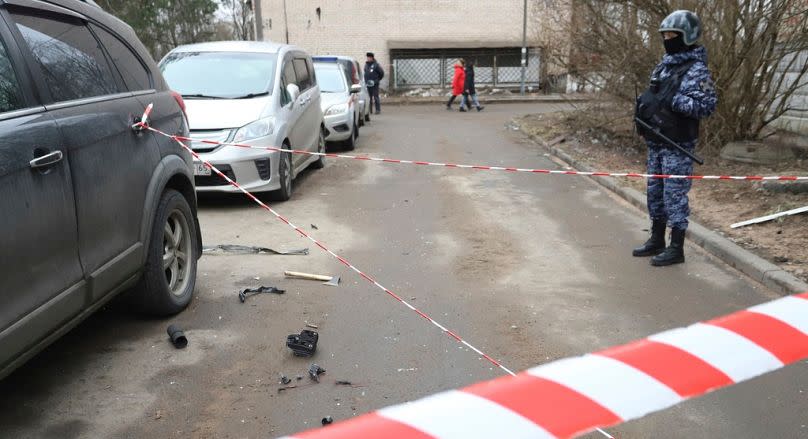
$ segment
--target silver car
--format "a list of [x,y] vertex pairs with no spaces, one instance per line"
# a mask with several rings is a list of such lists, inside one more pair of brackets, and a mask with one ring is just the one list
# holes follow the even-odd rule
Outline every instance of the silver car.
[[347,56],[313,56],[314,62],[334,62],[340,65],[345,73],[346,77],[350,79],[352,84],[357,84],[362,88],[357,95],[358,99],[357,105],[359,109],[358,114],[360,115],[358,127],[363,127],[365,123],[370,121],[371,117],[370,98],[364,78],[364,71],[359,62],[352,58]]
[[359,129],[360,114],[357,95],[361,91],[361,86],[357,84],[352,84],[339,64],[332,62],[314,62],[314,68],[321,86],[322,96],[321,104],[326,130],[326,141],[332,143],[339,142],[343,144],[347,150],[354,150]]
[[[320,105],[320,91],[310,55],[296,47],[278,43],[229,41],[180,46],[167,54],[160,63],[160,68],[170,87],[182,95],[186,103],[192,138],[243,144],[325,152],[324,120]],[[254,192],[272,191],[277,199],[286,200],[291,197],[293,179],[309,165],[320,168],[324,165],[324,157],[206,144],[194,142],[194,150],[247,190]],[[235,188],[198,162],[195,167],[195,179],[197,191],[239,192]]]

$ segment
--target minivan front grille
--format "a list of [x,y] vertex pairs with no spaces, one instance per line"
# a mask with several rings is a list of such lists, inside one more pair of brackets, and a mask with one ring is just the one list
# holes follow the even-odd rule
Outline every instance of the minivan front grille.
[[213,145],[204,143],[196,142],[198,140],[207,140],[219,142],[226,142],[229,140],[232,130],[227,129],[225,130],[192,130],[190,133],[190,138],[194,140],[193,144],[191,145],[193,150],[198,153],[209,153],[221,148],[221,145]]
[[270,160],[269,158],[265,158],[267,159],[255,160],[255,164],[259,175],[262,180],[266,181],[270,180],[271,175]]
[[[210,176],[195,176],[195,186],[198,187],[225,186],[229,185],[230,183],[216,173],[212,173]],[[233,181],[236,182],[236,177],[230,165],[216,165],[216,168]]]

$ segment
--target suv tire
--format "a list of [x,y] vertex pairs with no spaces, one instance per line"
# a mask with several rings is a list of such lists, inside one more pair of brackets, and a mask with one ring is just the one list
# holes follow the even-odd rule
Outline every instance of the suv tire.
[[356,146],[356,142],[358,135],[358,129],[356,125],[356,123],[354,123],[350,138],[344,142],[346,152],[347,151],[352,151],[354,150]]
[[181,193],[172,189],[166,189],[162,195],[154,219],[143,276],[140,282],[135,288],[132,303],[144,313],[159,316],[167,316],[176,314],[185,309],[192,299],[194,292],[198,261],[196,256],[199,252],[196,225],[189,203]]

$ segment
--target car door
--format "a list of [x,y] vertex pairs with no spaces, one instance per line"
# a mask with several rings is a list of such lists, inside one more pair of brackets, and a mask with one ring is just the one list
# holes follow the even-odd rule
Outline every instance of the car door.
[[31,7],[14,7],[9,10],[21,46],[25,45],[31,54],[29,67],[40,85],[46,108],[60,129],[69,160],[75,196],[80,259],[89,282],[90,294],[89,301],[96,301],[128,279],[136,275],[141,267],[144,245],[140,240],[142,213],[151,172],[159,161],[159,153],[155,140],[150,133],[134,131],[131,126],[144,110],[144,105],[127,89],[120,74],[91,30],[87,19],[75,13],[35,1],[25,0]]
[[[300,141],[298,149],[309,150],[316,150],[316,143],[319,133],[319,125],[315,120],[316,114],[322,114],[322,110],[320,106],[319,89],[315,86],[313,72],[313,67],[302,54],[297,54],[293,60],[298,83],[301,88],[301,97],[303,104],[301,111],[299,123]],[[301,154],[294,157],[295,168],[299,167],[310,158]]]
[[[282,110],[284,114],[283,120],[287,122],[289,140],[293,149],[298,149],[304,144],[305,132],[305,128],[303,122],[303,117],[307,104],[303,95],[302,88],[298,81],[294,66],[294,56],[288,55],[284,60],[282,71],[282,79],[281,83],[283,88],[281,95],[282,103]],[[286,86],[290,84],[296,84],[301,90],[301,94],[293,103],[290,97],[286,91]]]
[[0,126],[0,373],[21,353],[32,347],[57,327],[80,312],[85,303],[86,287],[79,259],[77,228],[71,173],[66,146],[55,123],[34,93],[28,70],[11,33],[5,25],[5,13],[0,20]]

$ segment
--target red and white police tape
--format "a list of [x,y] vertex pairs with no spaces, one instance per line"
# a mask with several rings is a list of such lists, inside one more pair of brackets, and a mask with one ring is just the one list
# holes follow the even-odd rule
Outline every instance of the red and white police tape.
[[[276,147],[266,147],[235,143],[223,142],[204,139],[196,139],[180,136],[173,136],[160,132],[158,133],[185,142],[200,143],[219,146],[227,146],[281,152],[279,151],[300,155],[321,156],[331,158],[336,158],[395,164],[402,164],[437,167],[493,171],[557,175],[565,175],[599,177],[618,177],[652,179],[720,180],[773,181],[791,181],[808,180],[808,176],[740,176],[718,175],[679,175],[609,172],[562,170],[557,170],[478,165],[458,164],[408,160],[372,157],[329,153],[324,153],[291,149],[283,149]],[[157,132],[153,128],[146,126],[144,128]]]
[[438,394],[411,403],[390,407],[323,428],[290,436],[285,439],[345,439],[368,438],[400,439],[567,438],[591,431],[598,427],[613,426],[672,406],[690,398],[761,375],[808,357],[808,292],[770,302],[714,320],[664,332],[633,343],[578,357],[559,360],[521,373]]
[[133,126],[149,130],[167,137],[173,138],[181,147],[190,152],[195,159],[200,161],[211,170],[247,196],[278,219],[292,228],[303,237],[308,239],[318,247],[363,278],[392,297],[411,310],[438,328],[447,335],[473,351],[492,364],[510,375],[515,375],[515,373],[487,354],[469,343],[458,335],[417,308],[392,291],[381,284],[372,277],[360,270],[347,260],[329,249],[322,243],[294,224],[223,173],[213,165],[203,159],[177,136],[171,136],[158,129],[147,126],[149,107],[141,120]]

